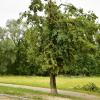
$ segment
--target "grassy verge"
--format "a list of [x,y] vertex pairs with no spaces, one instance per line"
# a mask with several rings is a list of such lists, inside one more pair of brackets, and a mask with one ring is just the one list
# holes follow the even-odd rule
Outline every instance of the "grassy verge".
[[2,86],[0,86],[0,94],[8,94],[12,95],[19,96],[27,98],[34,100],[50,100],[50,97],[52,99],[53,97],[53,100],[67,100],[67,98],[71,100],[82,100],[84,99],[73,97],[61,95],[54,95],[47,93],[36,91],[31,90],[27,89],[17,88]]
[[[99,93],[95,91],[96,92],[89,92],[81,90],[73,89],[74,87],[79,86],[81,87],[82,86],[89,83],[93,83],[98,87],[100,88],[100,77],[57,77],[57,85],[58,89],[67,90],[76,91],[85,92],[91,94],[95,94],[99,95],[100,91]],[[16,84],[25,85],[37,87],[42,87],[49,88],[49,77],[40,77],[26,76],[1,76],[0,79],[0,83],[5,83]]]

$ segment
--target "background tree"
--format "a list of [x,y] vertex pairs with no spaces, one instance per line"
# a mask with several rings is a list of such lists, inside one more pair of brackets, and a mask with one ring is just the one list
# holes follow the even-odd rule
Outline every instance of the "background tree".
[[9,37],[9,33],[8,35],[6,28],[0,28],[0,74],[6,74],[4,73],[8,74],[11,69],[8,67],[11,67],[11,64],[14,63],[15,57],[15,46],[13,42]]
[[25,47],[26,45],[24,41],[24,33],[26,29],[25,23],[20,22],[22,21],[12,20],[8,20],[6,24],[7,30],[8,34],[9,32],[10,38],[13,42],[16,48],[15,49],[16,55],[16,59],[14,65],[13,63],[14,69],[13,70],[13,74],[24,74],[28,72],[26,72],[27,68],[27,64],[26,53],[26,48]]

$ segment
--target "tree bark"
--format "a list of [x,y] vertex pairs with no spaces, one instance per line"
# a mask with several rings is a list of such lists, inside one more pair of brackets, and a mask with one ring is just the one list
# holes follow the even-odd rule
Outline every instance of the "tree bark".
[[56,75],[51,73],[50,76],[50,83],[51,93],[53,94],[57,94],[57,90],[56,83]]

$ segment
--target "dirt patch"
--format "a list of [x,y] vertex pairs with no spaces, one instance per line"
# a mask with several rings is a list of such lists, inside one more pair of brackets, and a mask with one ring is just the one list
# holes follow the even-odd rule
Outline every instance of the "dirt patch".
[[4,94],[0,94],[0,100],[30,100],[27,98],[15,96]]
[[46,96],[42,98],[44,99],[42,100],[71,100],[71,99],[59,97],[56,97]]
[[30,98],[33,100],[72,100],[70,99],[66,97],[67,98],[63,97],[53,96],[42,94],[25,94],[25,97]]
[[33,99],[28,99],[30,98],[25,99],[27,98],[17,97],[13,97],[9,95],[9,96],[4,95],[0,95],[0,100],[72,100],[70,99],[58,97],[47,96],[43,95],[45,96],[41,95],[37,95],[33,96]]
[[4,96],[0,96],[0,100],[18,100],[20,99],[10,97]]
[[6,96],[0,96],[0,100],[21,100],[19,99]]

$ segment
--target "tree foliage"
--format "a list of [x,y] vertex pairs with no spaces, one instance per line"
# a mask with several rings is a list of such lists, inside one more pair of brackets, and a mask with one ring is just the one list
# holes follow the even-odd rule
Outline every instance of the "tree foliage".
[[[78,9],[74,5],[70,4],[58,4],[52,0],[47,1],[39,0],[31,0],[31,4],[29,6],[29,10],[24,12],[22,16],[19,21],[13,20],[8,20],[5,28],[0,27],[0,74],[15,74],[30,75],[34,74],[43,75],[50,75],[51,73],[55,75],[61,74],[80,75],[96,75],[96,74],[100,75],[100,27],[99,23],[96,22],[97,16],[92,12],[85,13],[83,9],[82,8]],[[20,20],[24,18],[25,17],[27,21],[25,23]]]

